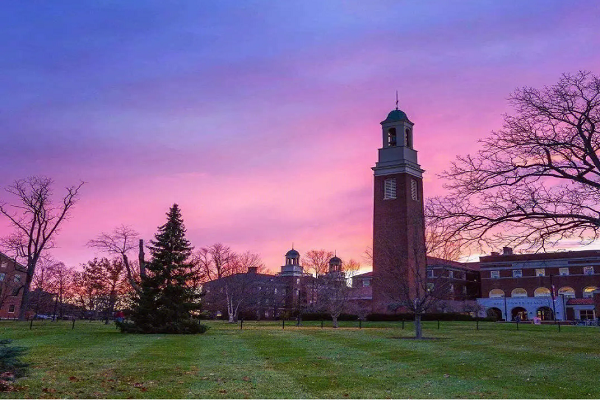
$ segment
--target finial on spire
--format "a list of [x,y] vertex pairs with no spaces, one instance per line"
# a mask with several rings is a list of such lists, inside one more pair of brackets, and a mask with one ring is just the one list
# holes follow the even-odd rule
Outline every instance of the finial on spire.
[[294,244],[292,241],[292,250],[294,250]]
[[396,104],[395,102],[396,106],[396,110],[398,110],[398,101],[399,103],[398,98],[398,90],[396,90]]

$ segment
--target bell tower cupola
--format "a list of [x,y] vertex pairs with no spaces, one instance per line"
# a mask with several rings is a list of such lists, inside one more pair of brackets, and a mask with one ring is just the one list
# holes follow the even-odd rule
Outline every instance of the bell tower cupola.
[[387,175],[397,173],[407,173],[421,179],[423,171],[417,162],[417,153],[414,149],[413,132],[413,123],[408,118],[405,112],[396,108],[390,112],[385,120],[381,122],[382,130],[382,146],[379,150],[379,155],[377,164],[373,169],[376,175]]

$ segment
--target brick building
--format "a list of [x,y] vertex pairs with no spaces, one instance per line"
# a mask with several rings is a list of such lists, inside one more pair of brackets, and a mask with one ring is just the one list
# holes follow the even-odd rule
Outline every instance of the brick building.
[[228,309],[227,302],[237,305],[239,317],[262,319],[272,319],[284,316],[288,317],[302,310],[306,310],[316,302],[315,285],[315,279],[312,275],[304,273],[303,268],[300,264],[300,254],[296,249],[292,249],[285,254],[285,263],[278,274],[268,274],[258,273],[257,268],[250,268],[247,272],[239,273],[209,282],[205,284],[203,290],[205,294],[203,301],[205,309],[213,316],[225,315]]
[[600,250],[590,250],[532,254],[514,254],[511,248],[505,247],[502,254],[497,253],[487,256],[480,257],[481,285],[482,296],[478,301],[486,310],[488,314],[494,314],[499,318],[511,320],[518,318],[522,320],[529,320],[537,316],[543,320],[581,320],[590,320],[597,317],[593,299],[594,293],[600,286]]
[[413,133],[413,124],[404,112],[397,108],[390,112],[385,120],[381,122],[382,130],[382,146],[378,151],[378,161],[373,169],[374,173],[373,250],[373,274],[372,278],[373,310],[379,312],[388,312],[387,303],[414,297],[416,290],[415,275],[425,276],[426,264],[423,200],[422,170],[417,160],[417,152],[414,148]]
[[19,314],[22,299],[23,287],[26,276],[26,268],[11,258],[0,252],[0,318],[4,319],[9,318],[17,318]]

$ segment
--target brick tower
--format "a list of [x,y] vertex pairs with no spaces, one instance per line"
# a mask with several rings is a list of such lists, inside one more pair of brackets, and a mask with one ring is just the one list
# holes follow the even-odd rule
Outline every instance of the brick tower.
[[388,114],[387,118],[381,122],[383,145],[378,151],[378,161],[373,169],[374,173],[373,265],[373,311],[386,313],[388,304],[414,298],[416,290],[417,276],[426,277],[426,265],[422,173],[424,172],[417,162],[417,153],[413,147],[413,124],[404,112],[397,108]]

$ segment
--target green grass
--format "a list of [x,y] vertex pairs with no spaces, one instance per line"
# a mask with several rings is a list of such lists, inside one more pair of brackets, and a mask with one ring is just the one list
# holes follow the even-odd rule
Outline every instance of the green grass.
[[439,331],[436,322],[425,322],[425,336],[436,339],[419,341],[404,339],[413,336],[411,323],[403,331],[398,323],[366,323],[359,330],[356,323],[342,322],[341,329],[320,328],[320,322],[304,322],[301,328],[290,322],[283,331],[280,322],[244,322],[244,329],[221,322],[208,322],[211,328],[205,335],[143,335],[121,334],[111,325],[78,321],[73,331],[69,322],[35,322],[31,331],[28,323],[5,321],[0,323],[0,338],[14,339],[14,344],[30,348],[25,361],[31,363],[29,376],[19,381],[20,392],[2,393],[2,397],[151,398],[420,398],[600,398],[600,352],[597,339],[600,334],[598,327],[563,327],[559,333],[556,326],[521,325],[518,332],[514,324],[480,323],[480,330],[475,330],[475,322],[442,322]]

